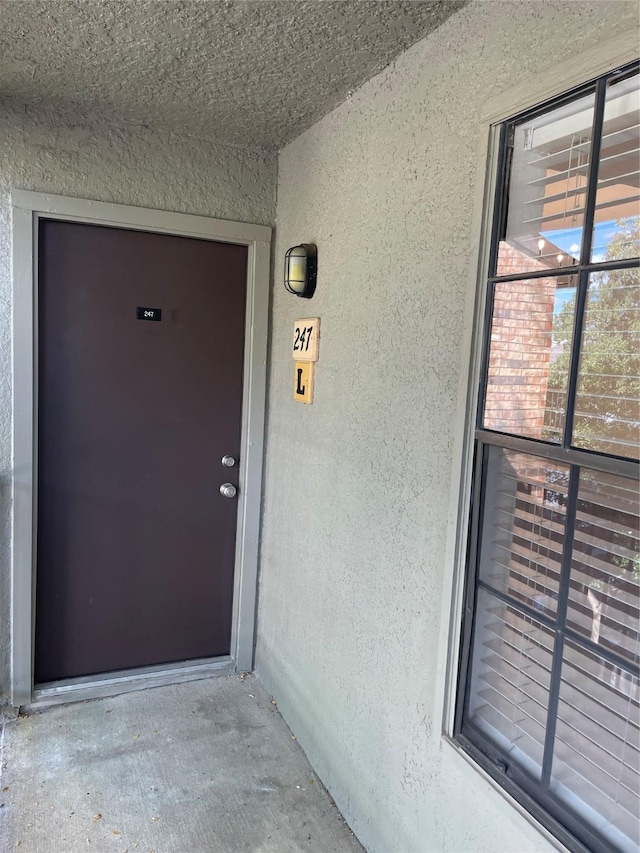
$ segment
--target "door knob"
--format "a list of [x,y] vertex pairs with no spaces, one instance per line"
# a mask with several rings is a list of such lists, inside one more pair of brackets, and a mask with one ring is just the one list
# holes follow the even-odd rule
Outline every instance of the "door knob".
[[223,456],[221,461],[223,466],[228,467],[232,467],[234,466],[236,461],[233,457],[229,455],[224,455],[226,456]]
[[220,494],[224,497],[228,498],[232,498],[236,496],[237,492],[236,488],[233,484],[225,483],[220,486]]

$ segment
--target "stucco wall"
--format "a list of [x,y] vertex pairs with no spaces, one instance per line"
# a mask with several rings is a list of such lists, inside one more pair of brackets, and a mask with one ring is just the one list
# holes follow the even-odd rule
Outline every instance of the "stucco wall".
[[253,223],[272,224],[275,211],[276,156],[224,146],[217,146],[207,141],[136,127],[105,126],[89,123],[83,125],[71,124],[60,113],[5,104],[0,101],[0,303],[2,307],[0,314],[0,703],[8,698],[10,590],[9,575],[11,439],[11,360],[10,189],[19,188],[179,212],[185,212]]
[[[450,598],[451,537],[460,467],[460,450],[477,243],[474,214],[483,193],[481,105],[572,56],[586,60],[599,43],[637,27],[636,3],[479,2],[462,10],[280,153],[275,272],[257,658],[257,670],[353,829],[371,853],[541,851],[551,846],[440,734]],[[321,316],[322,329],[313,406],[293,402],[292,321],[305,316]],[[278,278],[285,248],[301,242],[317,242],[319,265],[317,294],[310,303],[286,294]]]

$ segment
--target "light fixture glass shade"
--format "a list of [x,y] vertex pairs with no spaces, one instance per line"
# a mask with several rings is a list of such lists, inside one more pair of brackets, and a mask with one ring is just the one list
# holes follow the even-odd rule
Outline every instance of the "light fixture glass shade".
[[297,292],[303,292],[306,281],[307,262],[306,253],[301,247],[297,247],[293,251],[289,259],[289,278],[288,276],[289,285]]
[[316,267],[317,251],[313,244],[302,244],[291,248],[285,253],[285,260],[284,283],[287,290],[295,295],[305,298],[311,298],[315,290],[316,280]]

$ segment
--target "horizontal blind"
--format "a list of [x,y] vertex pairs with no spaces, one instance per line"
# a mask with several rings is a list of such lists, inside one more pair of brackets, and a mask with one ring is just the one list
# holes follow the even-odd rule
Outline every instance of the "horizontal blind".
[[470,707],[470,720],[493,740],[510,744],[510,751],[515,750],[520,762],[536,775],[540,775],[543,756],[553,643],[553,634],[549,629],[499,600],[483,589],[478,594],[477,624],[472,673],[472,701]]
[[598,169],[597,189],[595,201],[592,253],[592,261],[636,257],[640,255],[639,236],[626,226],[637,221],[640,205],[640,95],[636,78],[627,78],[608,87],[604,111],[603,132]]
[[640,659],[640,527],[637,484],[623,478],[587,470],[582,472],[578,495],[567,617],[568,626],[597,644],[637,666]]
[[640,454],[640,302],[640,269],[619,269],[590,275],[581,344],[580,373],[576,395],[573,440],[575,446],[604,453],[638,459]]
[[602,833],[621,849],[630,851],[637,849],[638,829],[638,799],[640,791],[640,742],[638,696],[638,680],[576,644],[568,642],[565,649],[550,789],[575,810],[588,815],[599,824]]
[[486,505],[484,513],[479,577],[487,586],[545,614],[554,615],[556,610],[563,550],[569,469],[527,454],[510,452],[496,447],[489,450],[486,488],[492,495],[491,503]]
[[[484,477],[484,491],[493,496],[483,509],[479,578],[472,654],[468,721],[535,778],[541,778],[549,713],[557,714],[550,790],[581,814],[590,815],[623,851],[638,830],[637,809],[640,785],[640,688],[636,673],[640,654],[640,505],[637,481],[588,469],[580,469],[572,539],[566,623],[557,623],[559,588],[567,542],[567,509],[570,469],[540,457],[490,446]],[[556,625],[572,633],[564,647],[557,709],[549,707]]]

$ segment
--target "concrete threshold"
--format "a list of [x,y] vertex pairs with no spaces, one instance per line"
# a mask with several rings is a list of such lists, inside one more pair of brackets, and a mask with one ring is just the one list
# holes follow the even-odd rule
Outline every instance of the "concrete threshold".
[[354,837],[271,700],[255,677],[221,677],[143,690],[114,697],[53,707],[3,724],[0,761],[0,850],[22,853],[250,853],[362,853],[363,849]]

